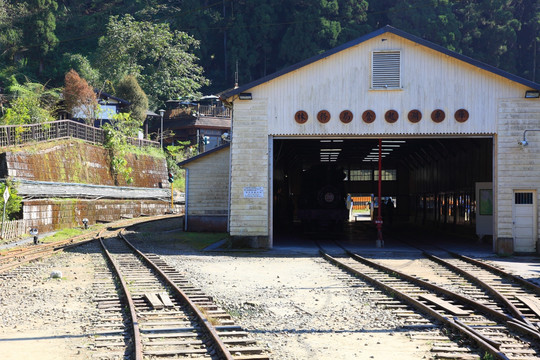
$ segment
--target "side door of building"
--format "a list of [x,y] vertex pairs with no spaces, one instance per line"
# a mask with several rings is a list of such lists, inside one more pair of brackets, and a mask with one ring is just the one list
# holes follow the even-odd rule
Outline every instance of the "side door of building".
[[537,226],[536,195],[536,191],[522,190],[514,191],[513,214],[513,226],[514,248],[514,252],[528,252],[526,253],[536,252]]

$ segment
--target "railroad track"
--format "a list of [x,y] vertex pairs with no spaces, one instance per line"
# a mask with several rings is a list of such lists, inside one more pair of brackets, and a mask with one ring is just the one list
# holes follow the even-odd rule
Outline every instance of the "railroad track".
[[408,244],[420,250],[425,258],[431,260],[429,266],[442,277],[452,278],[455,284],[461,284],[462,292],[472,297],[482,298],[485,303],[493,307],[499,307],[501,311],[505,312],[510,316],[520,320],[540,332],[540,286],[521,277],[510,273],[485,261],[479,260],[437,247],[429,251],[422,248]]
[[26,264],[68,249],[72,247],[82,245],[97,238],[99,232],[95,231],[95,232],[78,236],[70,239],[52,243],[34,245],[15,249],[5,254],[0,256],[0,273],[2,273],[15,268],[21,265]]
[[485,292],[487,296],[484,301],[492,306],[497,306],[508,315],[520,320],[524,323],[540,332],[540,286],[505,271],[487,263],[464,256],[453,253],[447,253],[453,256],[450,258],[444,258],[445,254],[437,256],[431,253],[423,252],[424,256],[431,261],[430,266],[437,272],[444,276],[452,272],[452,276],[458,276],[466,280],[471,284],[467,286],[467,292],[473,296],[481,291]]
[[[442,323],[445,327],[469,339],[472,343],[481,348],[485,358],[527,360],[540,358],[540,334],[535,324],[525,318],[512,316],[513,312],[500,302],[490,300],[491,295],[486,290],[482,290],[482,302],[474,300],[472,296],[467,296],[436,285],[429,282],[349,252],[336,256],[332,256],[321,249],[321,255],[331,263],[360,278],[397,299],[402,305],[406,305],[429,318],[434,322]],[[466,354],[471,351],[465,347],[454,347],[449,350],[454,351],[457,357],[459,353]],[[448,353],[443,357],[448,358]]]
[[[115,271],[115,276],[107,276],[104,271],[97,272],[99,294],[95,296],[99,308],[109,315],[103,323],[95,326],[96,333],[101,334],[100,340],[96,340],[96,346],[104,357],[121,355],[137,359],[162,357],[187,358],[254,360],[271,359],[267,351],[256,344],[241,327],[235,325],[229,315],[214,304],[211,298],[192,286],[184,276],[168,265],[159,256],[151,254],[145,256],[120,234],[117,236],[105,236],[100,241],[109,263],[109,267]],[[124,310],[124,304],[129,305]]]
[[[18,267],[21,265],[26,264],[68,249],[74,247],[82,245],[88,242],[96,240],[100,238],[102,233],[108,229],[97,230],[68,239],[50,243],[43,243],[15,248],[0,256],[0,274]],[[174,216],[165,216],[143,217],[118,221],[112,225],[119,227],[147,222],[166,219]]]

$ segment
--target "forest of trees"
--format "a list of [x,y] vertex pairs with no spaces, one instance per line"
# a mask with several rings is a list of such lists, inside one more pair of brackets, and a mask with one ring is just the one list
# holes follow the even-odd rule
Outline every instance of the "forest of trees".
[[154,108],[167,99],[219,92],[233,86],[237,66],[239,83],[244,84],[382,27],[388,24],[457,52],[474,58],[533,81],[540,80],[539,42],[540,24],[540,0],[534,0],[270,0],[0,0],[0,87],[5,88],[14,78],[21,83],[23,79],[53,87],[63,86],[65,74],[73,67],[90,85],[115,93],[115,85],[128,75],[135,77]]

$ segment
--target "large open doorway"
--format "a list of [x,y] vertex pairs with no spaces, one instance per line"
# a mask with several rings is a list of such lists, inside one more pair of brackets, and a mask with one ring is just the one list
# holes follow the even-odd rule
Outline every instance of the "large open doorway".
[[345,233],[352,228],[359,232],[369,231],[374,228],[373,220],[380,204],[385,228],[407,225],[419,228],[432,228],[474,235],[476,218],[475,184],[481,182],[491,182],[493,177],[493,142],[491,137],[476,138],[383,138],[382,143],[382,187],[381,200],[378,199],[378,139],[325,138],[311,139],[273,139],[273,185],[272,222],[274,243],[293,237],[300,238],[316,234],[329,234],[333,236]]

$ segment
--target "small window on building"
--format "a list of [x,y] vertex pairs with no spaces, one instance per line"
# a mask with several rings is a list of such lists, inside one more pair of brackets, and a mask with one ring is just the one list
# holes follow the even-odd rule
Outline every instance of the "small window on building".
[[[397,179],[397,171],[394,169],[390,169],[388,170],[382,170],[382,176],[381,180],[384,181],[396,181]],[[378,170],[375,170],[374,173],[374,181],[378,181]]]
[[520,204],[533,204],[533,193],[527,192],[528,193],[522,192],[518,193],[515,193],[515,204],[519,205]]
[[401,81],[400,72],[401,68],[400,61],[400,51],[374,51],[372,54],[372,74],[371,81],[372,79],[371,88],[374,89],[397,89],[401,88]]
[[349,177],[350,181],[371,181],[372,179],[372,171],[370,170],[350,170],[350,175]]

